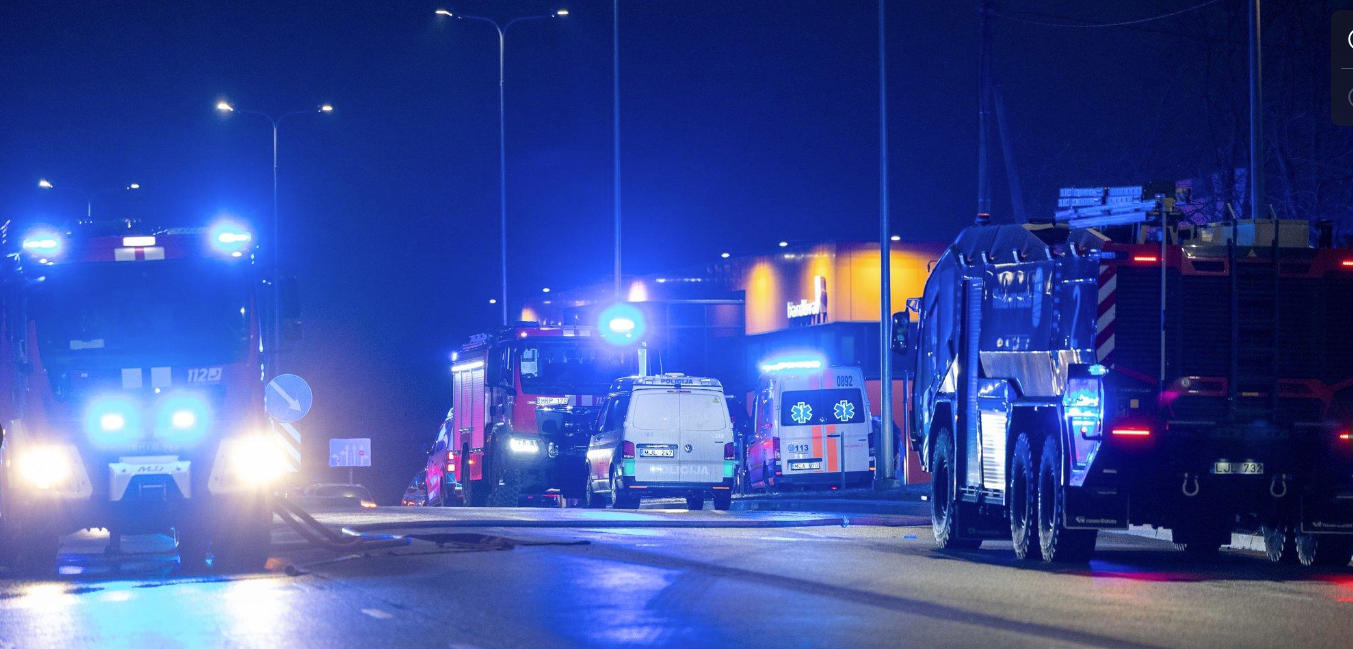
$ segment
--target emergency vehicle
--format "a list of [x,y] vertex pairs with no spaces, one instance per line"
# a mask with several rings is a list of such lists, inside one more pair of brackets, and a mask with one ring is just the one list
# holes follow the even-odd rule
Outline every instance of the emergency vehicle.
[[84,223],[72,229],[4,227],[0,232],[6,252],[0,272],[0,418],[0,563],[20,574],[54,574],[59,536],[83,528],[102,527],[119,534],[176,532],[184,567],[204,566],[209,553],[216,570],[261,569],[267,557],[272,517],[269,492],[288,467],[285,452],[270,439],[263,408],[261,308],[268,303],[251,233],[237,224],[220,223],[210,228],[149,230],[124,220],[108,226]]
[[712,499],[716,511],[730,509],[736,457],[731,418],[721,383],[713,378],[688,377],[679,373],[625,378],[616,381],[603,406],[586,454],[586,502],[589,507],[604,507],[608,501],[616,508],[637,508],[642,497],[685,497],[689,510],[701,511],[707,498]]
[[564,498],[582,497],[583,461],[599,407],[613,379],[640,373],[642,348],[614,346],[604,341],[593,327],[520,322],[493,334],[478,334],[455,354],[452,369],[452,451],[459,460],[455,474],[460,478],[467,505],[514,507],[522,494],[549,494]]
[[756,394],[753,416],[754,428],[747,443],[746,468],[749,485],[754,489],[859,487],[873,484],[873,462],[871,442],[872,423],[862,370],[856,367],[825,367],[820,359],[792,359],[763,364],[759,388]]
[[1237,527],[1264,530],[1272,560],[1344,566],[1353,551],[1353,341],[1347,330],[1353,307],[1353,250],[1332,248],[1332,228],[1322,226],[1314,247],[1307,221],[1247,221],[1183,227],[1173,197],[1137,198],[1104,201],[1103,206],[1063,211],[1054,222],[1025,225],[979,225],[966,229],[936,263],[920,299],[908,301],[919,322],[896,319],[895,350],[915,346],[911,442],[932,474],[932,519],[937,545],[975,548],[983,539],[1011,538],[1019,558],[1082,562],[1092,555],[1098,530],[1148,524],[1171,529],[1176,543],[1191,553],[1215,553]]
[[464,504],[462,488],[457,476],[457,462],[454,435],[454,407],[447,414],[435,440],[428,452],[428,457],[424,474],[425,488],[424,496],[425,504],[432,506],[456,506]]

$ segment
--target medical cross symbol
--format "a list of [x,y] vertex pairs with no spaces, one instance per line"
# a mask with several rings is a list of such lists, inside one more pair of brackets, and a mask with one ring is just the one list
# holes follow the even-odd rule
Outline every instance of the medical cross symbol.
[[812,409],[810,405],[801,401],[795,404],[791,409],[791,417],[797,424],[805,424],[812,416]]
[[834,405],[834,416],[840,421],[848,421],[854,418],[855,412],[855,408],[853,404],[846,400],[842,400]]

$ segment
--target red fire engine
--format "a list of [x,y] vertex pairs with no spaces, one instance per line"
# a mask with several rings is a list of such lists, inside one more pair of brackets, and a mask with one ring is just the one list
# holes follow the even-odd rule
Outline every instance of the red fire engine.
[[555,493],[564,498],[580,497],[590,428],[612,380],[638,373],[644,349],[609,345],[595,328],[578,326],[545,326],[532,322],[520,322],[495,334],[477,335],[456,354],[453,366],[452,415],[448,466],[463,486],[467,505],[517,506],[519,495]]
[[126,221],[104,229],[85,223],[74,230],[40,229],[14,233],[8,224],[0,233],[7,249],[0,288],[0,419],[0,562],[19,574],[54,574],[59,536],[81,528],[103,527],[117,534],[175,531],[184,567],[210,564],[217,570],[257,569],[266,561],[271,517],[268,486],[286,471],[286,456],[264,433],[260,302],[265,286],[253,259],[255,247],[248,229],[226,222],[210,228],[145,231]]

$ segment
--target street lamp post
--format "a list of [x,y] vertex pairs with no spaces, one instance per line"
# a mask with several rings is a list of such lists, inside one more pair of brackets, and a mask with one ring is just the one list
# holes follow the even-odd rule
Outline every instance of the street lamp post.
[[272,148],[272,233],[270,241],[272,250],[273,284],[273,305],[271,355],[273,375],[277,375],[279,365],[278,348],[280,341],[281,322],[280,311],[280,259],[279,232],[280,228],[278,204],[278,133],[280,125],[286,118],[299,115],[332,113],[333,107],[328,103],[322,104],[315,109],[294,111],[275,116],[265,112],[236,108],[224,99],[216,103],[216,109],[224,113],[239,113],[261,116],[268,120],[271,126]]
[[[87,221],[92,221],[92,202],[94,197],[100,194],[121,191],[132,191],[140,189],[140,184],[133,182],[123,187],[113,188],[108,188],[97,190],[91,193],[79,188],[73,187],[61,186],[61,190],[69,190],[77,192],[85,198],[87,207],[86,218]],[[40,179],[38,182],[38,188],[49,190],[58,190],[57,186],[46,179]]]
[[501,25],[494,19],[481,16],[458,14],[446,9],[437,9],[436,15],[452,18],[482,21],[493,26],[497,30],[499,50],[498,64],[499,80],[498,96],[499,104],[500,195],[500,249],[501,295],[500,302],[503,326],[508,325],[507,244],[505,137],[505,38],[507,30],[514,24],[530,20],[564,17],[569,14],[568,9],[560,9],[548,15],[526,16],[515,18]]

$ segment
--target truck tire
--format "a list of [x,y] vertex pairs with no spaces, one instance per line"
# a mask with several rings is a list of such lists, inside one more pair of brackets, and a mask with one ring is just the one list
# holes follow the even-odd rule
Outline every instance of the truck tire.
[[1098,530],[1075,530],[1066,528],[1066,495],[1060,479],[1062,462],[1058,433],[1050,433],[1045,439],[1040,456],[1038,475],[1038,532],[1042,557],[1045,562],[1087,563],[1093,554]]
[[506,468],[497,472],[498,479],[492,482],[489,486],[488,504],[492,507],[518,507],[521,484],[521,469]]
[[211,539],[212,572],[220,574],[234,574],[262,571],[265,567],[270,549],[273,514],[270,499],[264,497],[244,504],[231,515],[219,518]]
[[1353,557],[1353,536],[1342,535],[1299,533],[1295,535],[1295,545],[1299,561],[1302,565],[1310,567],[1347,567]]
[[1296,564],[1298,561],[1296,543],[1296,534],[1289,525],[1264,525],[1261,530],[1265,543],[1266,554],[1269,560],[1275,563],[1286,564]]
[[1009,502],[1008,506],[1012,541],[1016,557],[1021,560],[1035,560],[1041,558],[1041,548],[1039,540],[1037,520],[1037,473],[1033,460],[1032,446],[1027,434],[1021,432],[1017,438],[1012,455],[1010,473]]
[[713,505],[715,510],[720,511],[728,511],[731,507],[732,494],[731,491],[724,491],[716,491],[713,495]]
[[686,503],[688,511],[702,511],[705,504],[705,499],[703,495],[697,494],[694,494],[686,496]]
[[475,481],[470,478],[469,465],[470,459],[469,446],[463,448],[460,466],[465,504],[472,507],[483,507],[487,505],[487,499],[489,492],[489,487],[486,480]]
[[8,568],[11,577],[34,579],[54,578],[57,574],[57,564],[60,536],[54,532],[46,530],[32,530],[22,529],[6,530],[4,534],[0,534],[0,564]]
[[974,549],[980,547],[980,540],[960,538],[958,519],[959,505],[956,489],[954,447],[950,432],[946,429],[941,429],[936,436],[932,466],[931,497],[932,525],[936,546],[941,549]]

